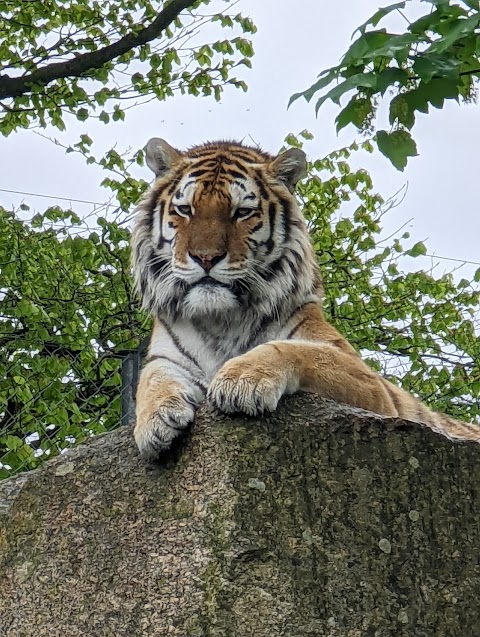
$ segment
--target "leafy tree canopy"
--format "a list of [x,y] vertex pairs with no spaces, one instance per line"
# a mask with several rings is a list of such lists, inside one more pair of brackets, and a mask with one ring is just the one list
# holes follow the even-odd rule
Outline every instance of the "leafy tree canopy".
[[0,362],[0,476],[22,469],[35,467],[45,458],[88,436],[105,431],[119,424],[121,396],[120,364],[125,355],[137,347],[146,330],[146,318],[140,315],[132,290],[129,269],[128,230],[116,222],[98,218],[93,231],[74,212],[51,208],[27,221],[21,220],[28,211],[20,210],[16,215],[0,207],[0,258],[2,281],[0,300],[0,344],[2,351]]
[[[124,119],[125,109],[130,101],[163,100],[178,91],[195,95],[212,95],[219,100],[224,85],[231,84],[246,89],[245,83],[231,75],[234,68],[240,65],[250,66],[253,53],[251,42],[242,36],[256,31],[251,19],[226,13],[207,14],[206,7],[211,0],[171,0],[167,2],[151,2],[147,0],[59,0],[19,2],[15,0],[0,0],[0,105],[3,115],[0,121],[0,133],[7,135],[17,128],[25,128],[36,122],[45,127],[48,123],[61,130],[65,130],[65,113],[73,113],[80,122],[94,116],[105,122]],[[227,36],[205,43],[199,36],[206,23],[217,23],[222,29],[231,29]],[[240,35],[232,35],[231,28],[236,28]]]
[[[371,131],[375,124],[377,109],[382,100],[389,100],[389,130],[378,129],[375,141],[380,151],[401,171],[406,167],[408,157],[417,155],[416,145],[410,133],[415,123],[417,112],[427,113],[430,107],[442,108],[447,99],[470,101],[476,98],[475,85],[480,75],[480,9],[478,0],[422,0],[427,11],[417,19],[409,19],[409,11],[419,6],[411,0],[405,0],[380,9],[355,31],[356,38],[343,57],[339,65],[323,71],[316,82],[308,89],[292,96],[290,103],[303,96],[308,102],[316,97],[316,113],[328,99],[339,105],[342,96],[354,92],[352,97],[336,117],[337,132],[351,123],[361,131]],[[391,33],[385,28],[378,28],[384,19],[397,13],[405,20],[406,30],[402,33]]]

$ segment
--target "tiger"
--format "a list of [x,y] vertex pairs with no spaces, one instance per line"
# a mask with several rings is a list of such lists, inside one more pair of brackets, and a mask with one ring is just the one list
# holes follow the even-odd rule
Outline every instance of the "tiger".
[[137,207],[132,232],[132,271],[143,308],[152,315],[154,323],[136,394],[136,421],[133,434],[142,457],[155,459],[192,425],[198,405],[206,399],[217,409],[227,414],[242,412],[253,417],[275,411],[282,396],[306,391],[384,416],[418,422],[453,441],[480,441],[480,428],[429,409],[423,402],[372,370],[352,346],[326,319],[322,307],[324,288],[307,225],[294,193],[297,183],[307,175],[307,155],[299,148],[288,149],[275,156],[240,142],[230,141],[209,142],[180,152],[161,138],[152,138],[145,147],[145,162],[155,175],[154,183]]

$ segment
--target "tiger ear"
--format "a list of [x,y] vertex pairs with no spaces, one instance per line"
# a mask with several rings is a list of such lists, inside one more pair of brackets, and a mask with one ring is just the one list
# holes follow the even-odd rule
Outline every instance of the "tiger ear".
[[167,172],[172,166],[176,162],[180,159],[182,155],[181,152],[170,146],[165,140],[158,138],[151,138],[148,142],[145,148],[146,154],[146,162],[148,166],[154,173],[157,178]]
[[270,168],[276,177],[286,185],[290,192],[293,192],[298,181],[307,175],[307,162],[305,153],[301,149],[294,148],[286,151],[278,155],[270,164]]

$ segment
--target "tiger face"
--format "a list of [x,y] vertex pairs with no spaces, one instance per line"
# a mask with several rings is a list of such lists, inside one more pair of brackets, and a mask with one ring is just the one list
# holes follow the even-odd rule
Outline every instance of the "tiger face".
[[306,161],[304,153],[297,149],[286,151],[275,158],[259,150],[231,142],[211,143],[183,152],[174,149],[163,140],[154,137],[146,146],[146,161],[157,177],[151,191],[140,205],[133,234],[133,266],[137,284],[145,306],[155,315],[166,312],[173,316],[193,317],[220,314],[224,316],[239,309],[257,307],[270,314],[285,296],[295,292],[295,286],[312,287],[315,267],[303,218],[292,193],[298,180],[306,175]]

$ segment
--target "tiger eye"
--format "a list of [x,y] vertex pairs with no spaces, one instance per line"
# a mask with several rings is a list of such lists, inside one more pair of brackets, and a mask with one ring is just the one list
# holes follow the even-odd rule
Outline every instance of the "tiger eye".
[[175,208],[175,213],[176,211],[179,215],[187,217],[191,217],[192,215],[192,210],[190,205],[176,205]]
[[258,208],[239,208],[235,211],[233,219],[246,219],[258,210]]

